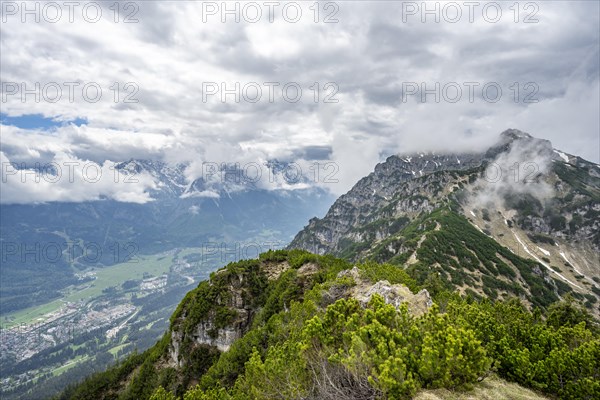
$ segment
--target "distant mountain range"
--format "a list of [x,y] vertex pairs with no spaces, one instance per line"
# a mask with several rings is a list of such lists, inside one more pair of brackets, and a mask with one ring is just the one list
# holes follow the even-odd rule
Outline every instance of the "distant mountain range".
[[[156,189],[149,190],[153,200],[144,204],[120,202],[109,199],[76,203],[56,202],[37,204],[2,204],[1,209],[2,277],[0,288],[1,310],[2,314],[45,302],[58,296],[59,290],[77,281],[75,273],[90,267],[99,267],[123,262],[138,254],[153,254],[174,248],[201,247],[207,243],[219,243],[234,249],[236,243],[251,242],[261,251],[284,246],[309,217],[323,214],[335,199],[325,191],[315,188],[266,190],[255,183],[255,176],[248,177],[249,172],[230,166],[217,165],[212,175],[217,182],[209,182],[202,178],[187,182],[184,165],[170,165],[163,162],[146,160],[131,160],[117,164],[116,169],[126,177],[135,178],[137,174],[149,174],[156,184]],[[273,177],[285,170],[287,164],[273,161],[264,168],[269,168]],[[221,174],[220,168],[231,168]]]

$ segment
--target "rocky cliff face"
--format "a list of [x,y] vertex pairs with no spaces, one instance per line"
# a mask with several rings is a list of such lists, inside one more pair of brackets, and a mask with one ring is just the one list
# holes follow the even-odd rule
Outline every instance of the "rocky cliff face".
[[258,264],[252,263],[248,269],[232,269],[224,268],[212,274],[210,280],[201,283],[198,288],[187,295],[172,318],[171,333],[171,344],[169,348],[169,362],[171,366],[183,367],[186,363],[191,352],[200,347],[214,347],[222,352],[227,351],[233,342],[243,336],[248,330],[253,317],[258,310],[257,305],[258,298],[268,281],[267,270]]
[[[169,349],[169,365],[181,368],[186,364],[186,356],[192,349],[205,346],[213,347],[222,352],[227,351],[234,342],[245,334],[250,327],[253,318],[260,309],[260,289],[266,287],[269,282],[275,282],[285,272],[292,268],[287,261],[273,262],[269,261],[255,264],[248,270],[236,270],[222,269],[213,274],[210,281],[197,289],[198,293],[187,296],[179,314],[174,321],[171,331],[171,343]],[[297,275],[306,278],[318,272],[318,267],[314,264],[308,263],[297,270]],[[204,302],[204,311],[201,316],[196,315],[190,316],[198,302]]]
[[170,366],[184,367],[186,357],[182,356],[181,349],[187,345],[183,342],[189,343],[187,347],[192,348],[204,346],[214,347],[223,353],[228,350],[234,341],[242,337],[247,331],[254,311],[249,303],[243,300],[239,287],[230,284],[226,289],[230,295],[228,299],[218,304],[225,307],[235,316],[229,320],[225,326],[219,325],[216,312],[210,312],[203,320],[199,321],[193,329],[187,334],[179,330],[173,330],[171,338],[171,345],[169,349]]

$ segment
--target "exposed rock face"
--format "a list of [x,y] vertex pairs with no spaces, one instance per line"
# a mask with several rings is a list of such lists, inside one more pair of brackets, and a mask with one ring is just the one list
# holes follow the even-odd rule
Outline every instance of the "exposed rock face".
[[281,262],[283,263],[270,263],[266,265],[263,269],[265,272],[269,280],[277,280],[282,273],[290,269],[290,265],[286,262]]
[[[197,322],[193,328],[184,333],[183,323],[191,311],[186,307],[178,321],[178,329],[173,329],[171,333],[171,345],[169,349],[169,366],[183,367],[186,357],[185,352],[192,348],[204,346],[213,347],[222,352],[228,351],[231,345],[248,331],[254,316],[258,309],[253,299],[258,295],[253,287],[257,283],[243,273],[236,271],[230,271],[225,268],[216,272],[211,279],[211,286],[213,291],[218,280],[220,294],[215,299],[214,304],[204,317]],[[292,268],[288,262],[265,261],[261,263],[259,272],[255,271],[254,280],[259,276],[269,281],[275,281],[286,271]],[[310,262],[297,269],[297,276],[304,279],[320,271],[318,265]],[[225,325],[219,323],[219,310],[225,310],[231,316]]]
[[[256,311],[253,307],[252,296],[248,287],[250,283],[243,273],[223,269],[216,272],[212,279],[218,280],[219,288],[219,293],[209,311],[191,330],[184,333],[181,326],[191,311],[186,308],[179,319],[179,328],[171,331],[171,345],[169,351],[171,366],[183,367],[187,354],[182,354],[182,351],[187,351],[194,347],[207,346],[214,347],[223,352],[228,350],[234,341],[242,337],[248,330],[252,317]],[[287,263],[272,263],[263,272],[266,277],[277,275],[290,267]],[[218,314],[225,309],[228,316],[226,325],[217,321],[224,316]],[[211,281],[210,286],[215,288],[215,282]],[[184,350],[184,343],[189,345]]]
[[371,300],[372,296],[376,294],[381,296],[387,304],[391,304],[398,309],[402,303],[407,303],[410,312],[417,316],[424,314],[433,303],[427,290],[423,289],[415,295],[404,285],[396,284],[390,284],[387,280],[382,280],[369,287],[359,287],[353,291],[353,295],[360,303],[365,305]]
[[182,334],[178,331],[174,331],[171,335],[171,345],[169,348],[169,356],[168,363],[169,367],[181,367],[180,354],[180,346],[182,338]]
[[234,324],[234,326],[229,327],[216,330],[216,338],[209,333],[215,329],[214,324],[210,321],[206,321],[197,326],[194,337],[196,344],[203,345],[207,345],[217,347],[218,350],[223,352],[228,350],[235,340],[241,338],[246,327],[240,324]]
[[[242,337],[248,329],[249,325],[249,311],[245,309],[235,309],[238,314],[238,318],[227,327],[216,329],[214,318],[210,318],[197,325],[191,337],[194,346],[210,346],[215,347],[222,352],[228,351],[233,342]],[[172,332],[171,343],[169,350],[169,364],[173,367],[182,367],[184,363],[184,357],[181,356],[181,350],[184,337],[181,331],[176,330]]]
[[312,275],[318,272],[319,268],[316,264],[312,263],[308,263],[303,265],[303,266],[299,268],[297,274],[302,277]]
[[433,303],[428,291],[424,289],[415,294],[410,291],[408,287],[400,284],[391,284],[386,280],[379,281],[374,284],[367,280],[362,278],[360,274],[360,270],[356,267],[340,272],[337,277],[350,276],[356,284],[345,294],[357,299],[365,307],[374,295],[378,295],[382,297],[386,303],[392,305],[398,309],[402,303],[407,303],[409,311],[416,316],[424,315]]

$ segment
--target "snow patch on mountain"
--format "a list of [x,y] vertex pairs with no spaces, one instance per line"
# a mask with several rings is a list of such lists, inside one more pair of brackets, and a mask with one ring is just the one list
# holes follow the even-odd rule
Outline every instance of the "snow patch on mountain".
[[552,269],[549,265],[545,263],[541,260],[534,254],[533,254],[521,239],[513,231],[513,234],[516,239],[521,245],[527,254],[528,254],[540,264],[542,265],[552,273],[556,274],[557,275],[566,282],[580,289],[584,289],[582,287],[576,284],[565,277],[560,273]]
[[557,154],[567,163],[569,163],[569,157],[564,153],[558,150],[554,149],[553,151]]
[[550,256],[550,252],[538,246],[537,247],[544,255],[549,256]]

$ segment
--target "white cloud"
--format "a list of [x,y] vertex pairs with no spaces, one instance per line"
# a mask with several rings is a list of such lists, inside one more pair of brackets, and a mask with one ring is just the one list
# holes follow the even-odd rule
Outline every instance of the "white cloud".
[[[264,17],[260,23],[221,23],[219,15],[202,23],[202,2],[165,3],[140,1],[137,24],[114,23],[109,3],[104,4],[102,21],[88,24],[76,13],[76,23],[21,23],[20,16],[9,16],[1,26],[1,82],[25,82],[28,88],[56,81],[63,86],[63,98],[58,102],[35,101],[30,94],[23,103],[19,95],[8,96],[1,110],[11,117],[38,113],[65,121],[79,117],[89,121],[88,126],[63,126],[52,132],[28,131],[2,125],[2,151],[12,161],[49,162],[62,153],[104,165],[106,160],[151,159],[191,163],[186,172],[190,181],[201,175],[202,162],[260,162],[273,159],[312,163],[298,155],[305,146],[330,146],[330,160],[339,167],[339,183],[322,185],[337,194],[345,192],[389,153],[421,150],[456,151],[485,147],[510,126],[553,141],[557,148],[599,162],[599,37],[598,2],[540,2],[536,24],[515,23],[508,3],[503,3],[503,18],[498,24],[484,22],[479,8],[476,23],[468,23],[465,13],[460,23],[421,23],[418,15],[402,23],[402,2],[340,2],[335,24],[313,23],[313,12],[303,3],[303,19],[292,25],[278,16],[273,24]],[[465,92],[458,103],[428,101],[424,104],[412,96],[402,103],[402,82],[434,83],[499,82],[504,94],[498,103],[485,102],[479,95],[471,102]],[[269,102],[266,90],[260,103],[221,101],[218,94],[205,103],[202,96],[203,82],[235,84],[278,82],[274,102]],[[301,101],[291,104],[281,98],[281,85],[296,81],[303,90]],[[83,100],[80,88],[93,81],[102,87],[102,97],[96,104]],[[139,192],[119,195],[106,186],[106,193],[92,190],[91,198],[106,194],[116,199],[143,201]],[[526,83],[537,83],[539,103],[526,104],[522,102]],[[324,83],[336,83],[338,103],[324,105]],[[69,101],[63,82],[79,82],[73,103]],[[19,197],[39,201],[45,190],[25,191]],[[521,96],[516,104],[510,86],[518,81]],[[136,103],[123,103],[124,96],[135,92]],[[314,104],[314,82],[319,86],[319,104]],[[286,188],[267,181],[264,188]],[[333,11],[321,9],[320,20]],[[115,103],[115,81],[118,85],[119,101]],[[88,199],[74,191],[73,199]],[[68,193],[48,198],[69,198]],[[521,21],[527,13],[521,9]]]
[[551,168],[552,158],[552,149],[547,142],[517,140],[512,143],[509,151],[501,153],[488,167],[483,176],[475,184],[475,195],[471,200],[472,204],[471,208],[476,207],[505,206],[506,199],[522,195],[530,195],[543,203],[554,196],[553,187],[543,179]]
[[63,153],[56,154],[51,162],[37,165],[38,168],[15,168],[11,161],[4,153],[0,151],[0,163],[2,167],[0,203],[5,204],[16,204],[39,203],[58,201],[67,202],[78,202],[107,199],[123,202],[142,203],[152,201],[149,190],[158,188],[150,175],[143,173],[128,176],[115,169],[115,163],[108,160],[101,164],[92,161],[79,159]]

